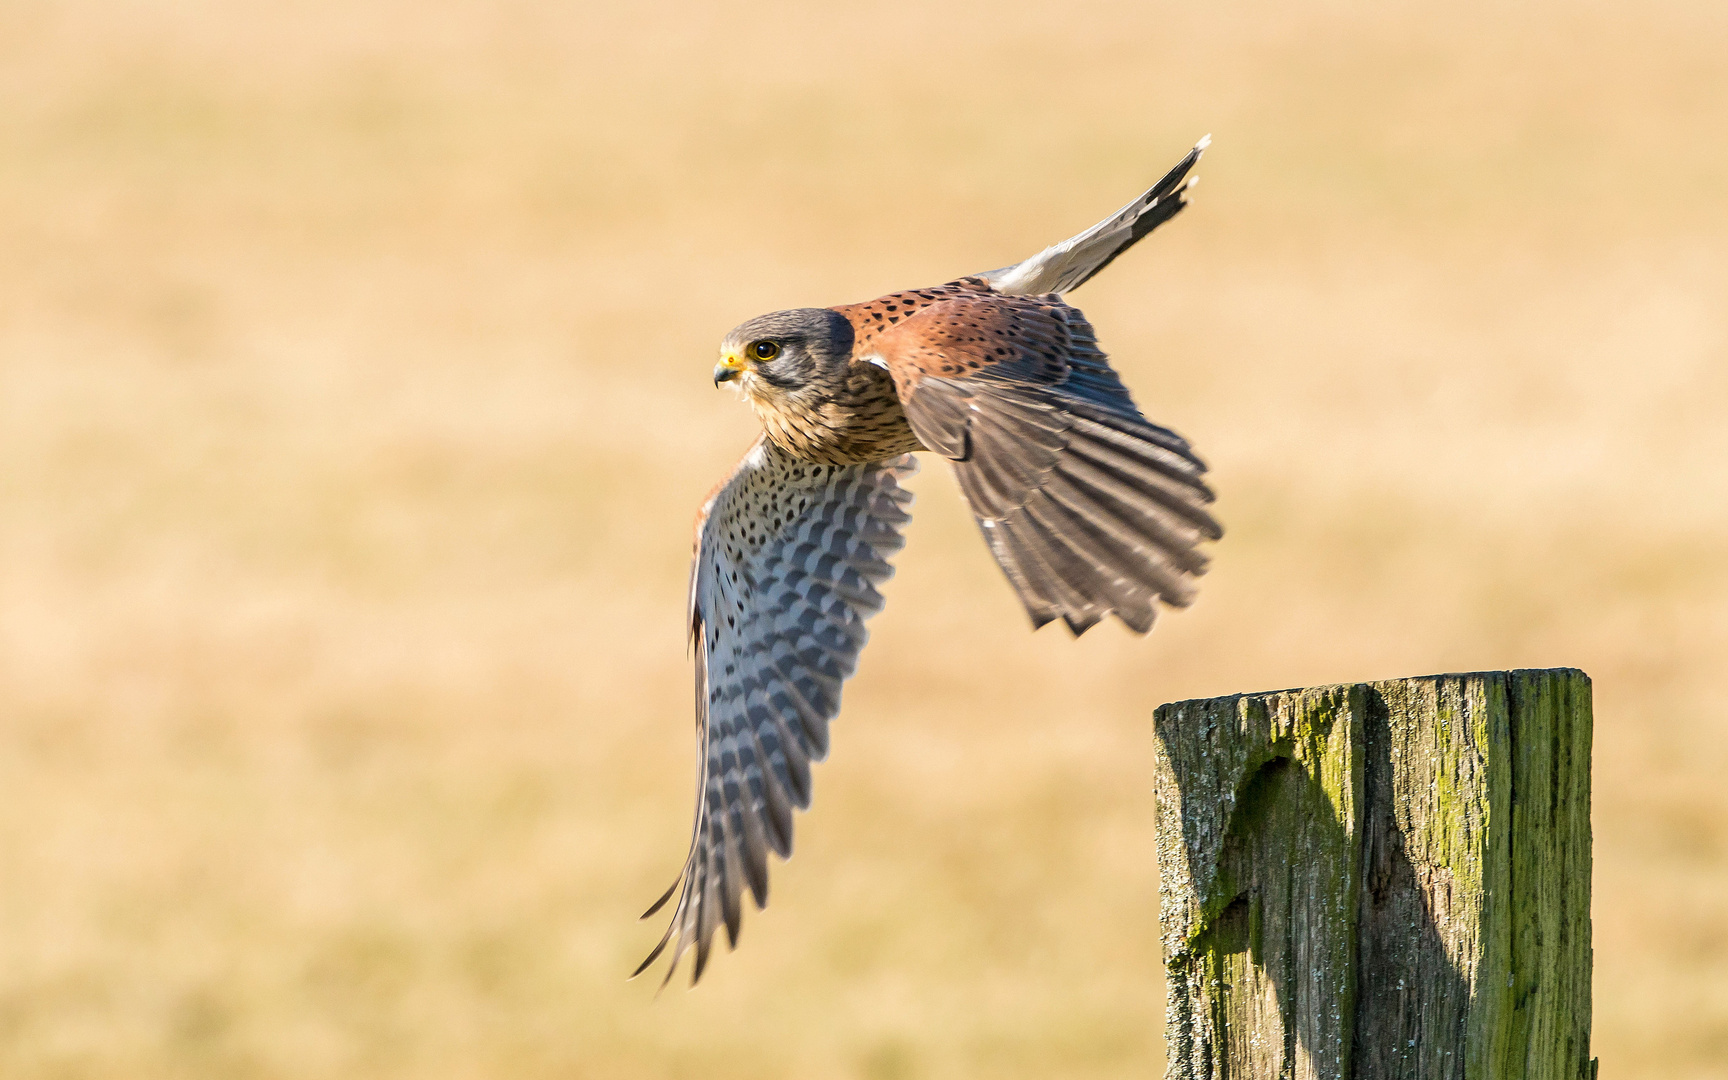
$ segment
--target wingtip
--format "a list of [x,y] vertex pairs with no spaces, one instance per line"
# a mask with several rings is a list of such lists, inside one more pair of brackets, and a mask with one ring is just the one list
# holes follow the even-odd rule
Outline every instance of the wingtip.
[[648,919],[660,911],[671,898],[683,880],[682,872],[668,889],[639,917],[639,921]]
[[1212,135],[1209,133],[1204,136],[1195,144],[1194,150],[1197,154],[1203,152],[1211,145]]
[[[669,933],[638,966],[626,979],[626,982],[632,981],[644,973],[663,953],[670,938]],[[676,959],[672,965],[676,968]]]

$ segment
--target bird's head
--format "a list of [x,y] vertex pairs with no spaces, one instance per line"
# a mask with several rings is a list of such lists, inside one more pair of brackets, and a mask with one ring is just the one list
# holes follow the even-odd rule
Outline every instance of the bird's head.
[[823,308],[807,308],[774,312],[750,320],[733,329],[722,342],[720,360],[714,370],[715,385],[730,381],[754,403],[769,405],[793,403],[814,407],[844,387],[853,349],[853,331],[847,319],[837,311]]

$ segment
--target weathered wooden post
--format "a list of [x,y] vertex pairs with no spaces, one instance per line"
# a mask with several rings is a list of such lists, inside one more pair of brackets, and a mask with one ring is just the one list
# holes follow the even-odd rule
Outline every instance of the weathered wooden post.
[[1555,669],[1449,675],[1178,702],[1157,709],[1157,783],[1162,949],[1169,979],[1167,1080],[1589,1079],[1591,1006],[1590,827],[1591,688],[1581,670]]

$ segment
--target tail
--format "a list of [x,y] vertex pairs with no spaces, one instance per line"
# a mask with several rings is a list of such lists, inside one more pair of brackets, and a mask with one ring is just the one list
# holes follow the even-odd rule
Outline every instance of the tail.
[[1210,136],[1201,139],[1175,167],[1145,193],[1093,227],[1018,264],[979,275],[1001,293],[1025,295],[1069,292],[1085,283],[1129,247],[1184,208],[1186,191],[1196,180],[1188,175],[1210,143]]

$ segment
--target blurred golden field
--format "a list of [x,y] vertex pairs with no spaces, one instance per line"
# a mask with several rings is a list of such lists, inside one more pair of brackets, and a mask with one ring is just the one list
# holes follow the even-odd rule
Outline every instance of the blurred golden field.
[[[1153,706],[1179,697],[1465,669],[1576,664],[1595,677],[1595,1039],[1605,1078],[1719,1077],[1728,1064],[1728,8],[1714,1],[1410,5],[634,4],[10,0],[0,8],[0,1067],[4,1078],[920,1078],[1158,1076],[1162,1006],[1149,774]],[[1032,636],[937,461],[918,479],[918,518],[774,900],[693,994],[622,981],[661,928],[632,921],[682,859],[694,766],[683,608],[691,515],[755,431],[747,408],[709,385],[715,342],[732,324],[769,309],[854,301],[1015,261],[1121,205],[1210,130],[1195,207],[1076,295],[1150,415],[1187,434],[1212,464],[1227,534],[1197,605],[1141,640],[1110,626],[1075,644],[1056,628]]]

